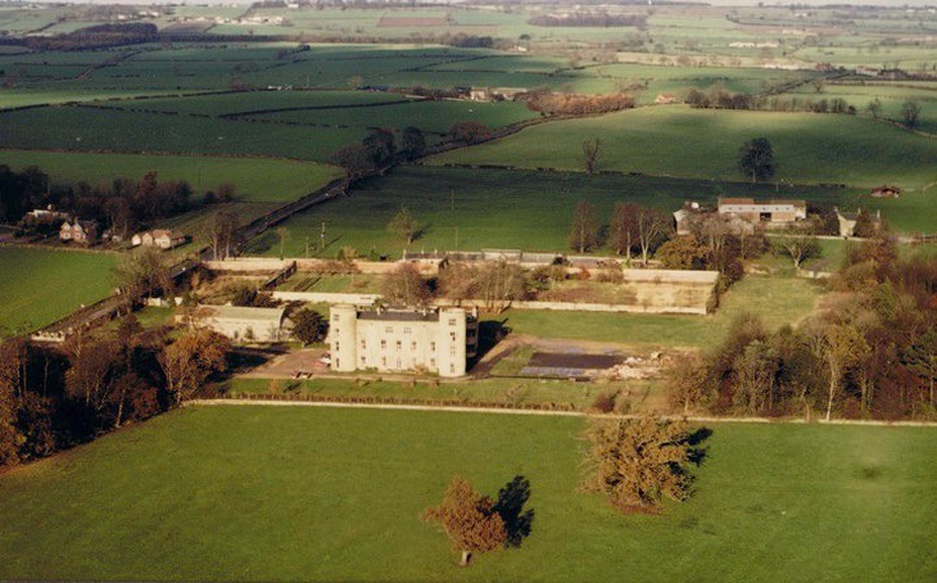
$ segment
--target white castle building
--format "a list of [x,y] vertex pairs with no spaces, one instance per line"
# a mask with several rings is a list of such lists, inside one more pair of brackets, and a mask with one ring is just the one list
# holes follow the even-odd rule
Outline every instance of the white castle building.
[[443,377],[457,377],[465,375],[467,359],[476,356],[478,337],[478,319],[461,308],[450,307],[435,309],[360,309],[354,305],[332,305],[328,341],[331,353],[331,370],[338,372],[349,372],[368,369],[384,372],[420,372],[437,373]]

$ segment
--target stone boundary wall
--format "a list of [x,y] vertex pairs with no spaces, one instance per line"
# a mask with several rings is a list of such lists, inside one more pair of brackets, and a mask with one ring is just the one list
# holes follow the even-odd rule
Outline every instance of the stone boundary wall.
[[365,294],[322,292],[307,292],[273,291],[272,296],[273,300],[286,301],[297,301],[315,303],[344,304],[352,304],[360,306],[365,306],[374,304],[381,296],[378,294]]
[[[284,259],[247,257],[217,261],[205,261],[204,264],[209,270],[236,272],[267,271],[284,271],[295,261],[298,271],[316,271],[322,269],[335,261],[331,260],[304,258],[290,258]],[[662,283],[689,283],[715,286],[719,275],[718,271],[705,271],[650,269],[622,269],[623,281],[637,283],[643,282]],[[393,272],[401,262],[375,262],[358,260],[352,262],[361,274],[385,274]],[[421,261],[412,261],[423,273],[435,273],[437,269],[435,262]],[[569,269],[570,273],[575,273],[579,269]]]
[[[703,315],[707,313],[705,306],[686,307],[668,306],[653,306],[564,302],[524,301],[513,301],[511,302],[495,302],[494,307],[502,306],[528,310],[576,311],[593,312],[657,314],[678,314]],[[322,292],[280,292],[274,291],[271,296],[276,300],[335,304],[344,303],[365,306],[371,305],[382,296],[375,294],[326,293]],[[476,307],[482,309],[493,307],[485,300],[463,300],[457,303],[457,307],[468,308]],[[432,302],[431,305],[439,307],[451,306],[455,303],[446,299]]]

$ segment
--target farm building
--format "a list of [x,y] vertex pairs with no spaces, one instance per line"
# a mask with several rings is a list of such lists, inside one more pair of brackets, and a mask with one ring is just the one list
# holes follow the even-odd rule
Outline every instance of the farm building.
[[166,250],[174,248],[187,242],[188,237],[181,232],[162,229],[154,229],[156,230],[142,232],[134,235],[131,240],[132,246],[143,246],[147,247],[152,246]]
[[98,227],[96,221],[82,221],[76,218],[73,222],[66,221],[62,225],[59,232],[59,239],[65,241],[72,241],[83,244],[92,244],[97,241],[98,233]]
[[[835,210],[839,225],[839,235],[845,238],[856,236],[855,230],[861,210],[861,208],[855,212],[841,212],[837,207]],[[878,210],[875,215],[870,217],[873,225],[878,226],[881,222],[881,214]]]
[[806,219],[806,202],[802,200],[774,200],[763,202],[756,202],[751,198],[720,198],[718,202],[718,214],[741,218],[753,224],[762,223],[785,225]]
[[278,342],[286,339],[290,335],[284,320],[285,308],[265,308],[234,306],[200,306],[197,313],[199,322],[206,327],[231,339],[261,342]]
[[444,377],[459,377],[466,373],[466,359],[475,356],[477,348],[477,318],[462,309],[453,307],[434,309],[362,309],[346,304],[333,306],[331,310],[328,342],[331,350],[331,369],[338,372],[350,372],[362,369],[374,369],[378,371],[423,372],[436,373]]
[[891,185],[886,185],[882,185],[874,188],[870,191],[870,196],[874,198],[899,198],[901,191],[899,187]]

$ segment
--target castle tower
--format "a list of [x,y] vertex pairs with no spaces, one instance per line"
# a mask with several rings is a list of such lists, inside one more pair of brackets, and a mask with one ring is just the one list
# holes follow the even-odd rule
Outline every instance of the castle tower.
[[439,320],[437,350],[438,373],[442,377],[455,377],[464,376],[466,371],[466,313],[460,308],[449,307],[439,309]]
[[328,341],[330,346],[331,360],[331,370],[338,372],[353,372],[357,367],[357,352],[356,347],[357,325],[357,310],[355,306],[347,304],[340,304],[331,307],[330,313]]

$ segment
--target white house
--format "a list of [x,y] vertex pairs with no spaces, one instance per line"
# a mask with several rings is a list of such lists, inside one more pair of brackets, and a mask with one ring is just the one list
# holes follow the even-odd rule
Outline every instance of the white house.
[[478,336],[477,318],[460,308],[449,307],[436,309],[361,309],[348,304],[332,306],[330,314],[329,342],[331,353],[331,369],[338,372],[352,372],[356,370],[372,369],[385,372],[420,372],[437,373],[443,377],[457,377],[465,375],[467,359],[476,356]]

